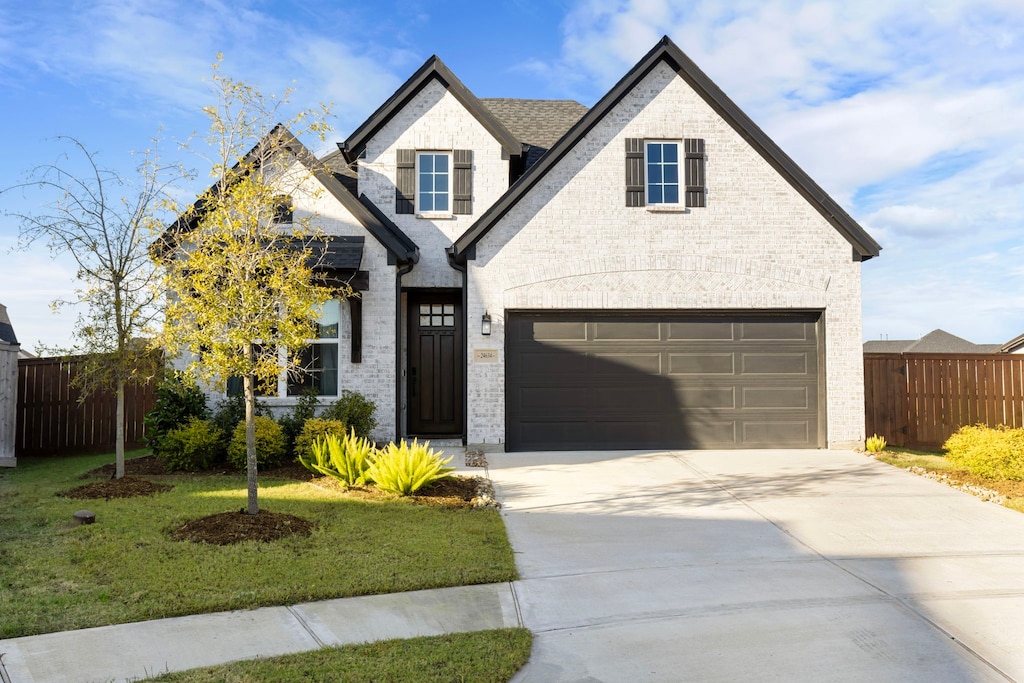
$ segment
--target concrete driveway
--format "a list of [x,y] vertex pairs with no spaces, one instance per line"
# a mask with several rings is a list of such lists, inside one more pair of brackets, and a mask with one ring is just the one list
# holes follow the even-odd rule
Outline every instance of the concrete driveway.
[[850,451],[781,451],[618,452],[487,454],[522,579],[514,586],[523,622],[536,634],[531,660],[514,682],[679,681],[1024,681],[1024,516]]

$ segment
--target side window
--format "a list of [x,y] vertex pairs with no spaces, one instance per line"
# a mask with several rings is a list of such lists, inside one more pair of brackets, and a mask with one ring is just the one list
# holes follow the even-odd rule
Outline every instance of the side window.
[[300,351],[299,358],[300,372],[290,374],[288,378],[287,395],[292,396],[299,395],[310,389],[320,396],[336,396],[338,392],[340,301],[330,299],[324,306],[317,323],[317,337],[311,344]]
[[451,213],[450,193],[451,183],[451,157],[449,153],[429,152],[419,152],[417,156],[417,177],[416,208],[418,213]]
[[665,204],[679,204],[679,143],[675,141],[648,141],[645,146],[646,172],[646,201],[648,205]]

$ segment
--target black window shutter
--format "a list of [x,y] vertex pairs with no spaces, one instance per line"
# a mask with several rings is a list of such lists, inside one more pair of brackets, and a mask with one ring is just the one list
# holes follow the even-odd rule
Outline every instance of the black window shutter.
[[698,208],[706,206],[705,154],[705,139],[685,139],[685,181],[686,185],[685,206]]
[[625,198],[627,207],[639,207],[645,205],[644,141],[642,138],[626,138],[625,143]]
[[472,150],[454,150],[453,155],[453,214],[466,215],[472,214]]
[[398,149],[397,153],[396,168],[396,193],[395,214],[414,214],[415,178],[415,149]]

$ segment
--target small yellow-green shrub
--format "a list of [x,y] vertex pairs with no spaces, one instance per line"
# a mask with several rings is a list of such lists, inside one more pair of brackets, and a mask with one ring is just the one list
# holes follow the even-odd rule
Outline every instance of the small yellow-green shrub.
[[299,462],[313,473],[333,477],[346,486],[361,486],[368,482],[366,474],[375,451],[373,445],[366,439],[357,437],[354,429],[342,438],[332,433],[315,440],[311,448],[311,453],[309,457],[298,456]]
[[1015,429],[1001,425],[995,428],[980,424],[972,426],[963,426],[946,441],[944,448],[947,452],[947,458],[953,466],[961,467],[977,475],[995,478],[1015,480],[1024,480],[1024,429]]
[[885,438],[876,434],[867,438],[865,444],[866,450],[871,453],[878,453],[884,450],[887,444]]
[[444,467],[452,460],[452,456],[442,460],[442,452],[435,453],[429,446],[429,442],[419,443],[416,439],[410,444],[403,439],[400,444],[390,443],[375,455],[367,472],[367,477],[375,483],[378,488],[404,495],[411,495],[421,488],[448,476],[455,468]]
[[[255,416],[254,420],[256,444],[257,467],[275,467],[282,463],[286,450],[286,443],[282,429],[272,418],[265,416]],[[228,463],[236,468],[241,469],[246,468],[246,425],[244,421],[237,424],[228,448]]]

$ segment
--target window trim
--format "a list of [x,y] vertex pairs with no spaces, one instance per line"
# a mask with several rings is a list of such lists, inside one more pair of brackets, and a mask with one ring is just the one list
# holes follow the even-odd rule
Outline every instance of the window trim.
[[[417,150],[415,152],[415,175],[414,196],[415,216],[423,218],[450,218],[454,216],[454,193],[453,189],[454,175],[454,154],[452,150]],[[447,170],[445,174],[447,178],[447,188],[445,192],[448,208],[444,210],[423,210],[420,186],[421,168],[421,160],[424,155],[429,155],[433,157],[444,156],[448,162]],[[431,192],[435,196],[441,193]],[[438,175],[432,171],[432,176]]]
[[[684,149],[684,142],[680,139],[643,138],[644,204],[651,210],[673,210],[685,208],[685,185],[682,175],[685,170],[685,164],[681,155]],[[651,144],[658,145],[674,144],[676,151],[676,158],[675,163],[677,177],[675,183],[677,198],[675,202],[659,201],[651,201],[650,192],[652,184],[649,163],[649,148]],[[663,189],[666,185],[663,179],[659,184]],[[665,162],[659,162],[664,169]]]

